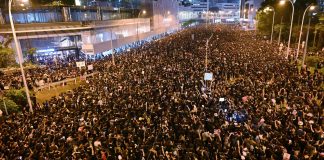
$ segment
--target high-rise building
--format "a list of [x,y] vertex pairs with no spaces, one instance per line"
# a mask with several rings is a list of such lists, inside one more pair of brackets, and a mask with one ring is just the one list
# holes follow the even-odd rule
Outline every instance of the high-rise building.
[[[180,8],[179,13],[180,21],[184,21],[190,19],[198,19],[198,20],[214,22],[235,23],[239,21],[240,17],[240,4],[241,0],[183,0],[182,2],[184,5]],[[190,5],[187,4],[189,3]]]
[[191,1],[192,5],[191,7],[194,12],[200,12],[207,11],[209,6],[208,7],[208,3],[207,0],[193,0]]
[[197,20],[203,20],[205,19],[204,14],[207,10],[208,12],[209,4],[208,2],[211,0],[183,0],[179,2],[183,4],[179,7],[178,17],[180,22],[183,22],[194,19]]

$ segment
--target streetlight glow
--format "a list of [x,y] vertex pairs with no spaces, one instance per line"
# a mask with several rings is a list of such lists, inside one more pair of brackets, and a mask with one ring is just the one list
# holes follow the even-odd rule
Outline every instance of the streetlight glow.
[[143,10],[143,14],[146,14],[146,10]]
[[168,12],[166,13],[170,15],[170,11],[166,11]]
[[284,5],[285,4],[285,0],[281,0],[279,3],[280,5]]
[[267,7],[267,9],[266,7],[264,11],[272,11],[274,10],[270,7]]
[[310,10],[314,10],[315,8],[315,6],[311,6],[310,9]]

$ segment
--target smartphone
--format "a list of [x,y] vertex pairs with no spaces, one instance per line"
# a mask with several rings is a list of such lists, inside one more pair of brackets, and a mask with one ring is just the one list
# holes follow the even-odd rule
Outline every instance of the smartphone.
[[220,103],[221,102],[225,101],[225,98],[219,98]]

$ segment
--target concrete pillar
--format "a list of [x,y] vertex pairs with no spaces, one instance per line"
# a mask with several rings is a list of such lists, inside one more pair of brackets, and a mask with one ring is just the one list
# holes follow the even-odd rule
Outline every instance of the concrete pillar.
[[63,7],[62,10],[63,21],[66,22],[72,21],[71,20],[71,14],[70,7]]
[[101,7],[97,7],[96,20],[101,21],[102,20],[102,16]]
[[0,24],[5,24],[5,22],[4,18],[2,14],[1,7],[0,10]]

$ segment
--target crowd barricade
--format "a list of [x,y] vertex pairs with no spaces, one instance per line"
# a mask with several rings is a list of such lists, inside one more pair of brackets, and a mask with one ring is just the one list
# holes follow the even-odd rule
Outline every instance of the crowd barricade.
[[81,77],[82,77],[84,81],[87,77],[95,76],[93,75],[95,75],[99,73],[100,72],[95,72],[90,74],[84,75],[79,78],[77,77],[73,78],[69,78],[61,81],[50,83],[48,83],[38,87],[35,87],[34,91],[36,92],[46,89],[51,90],[51,88],[55,88],[57,86],[63,86],[68,83],[73,82],[74,82],[75,85],[77,82],[78,81],[82,81]]

